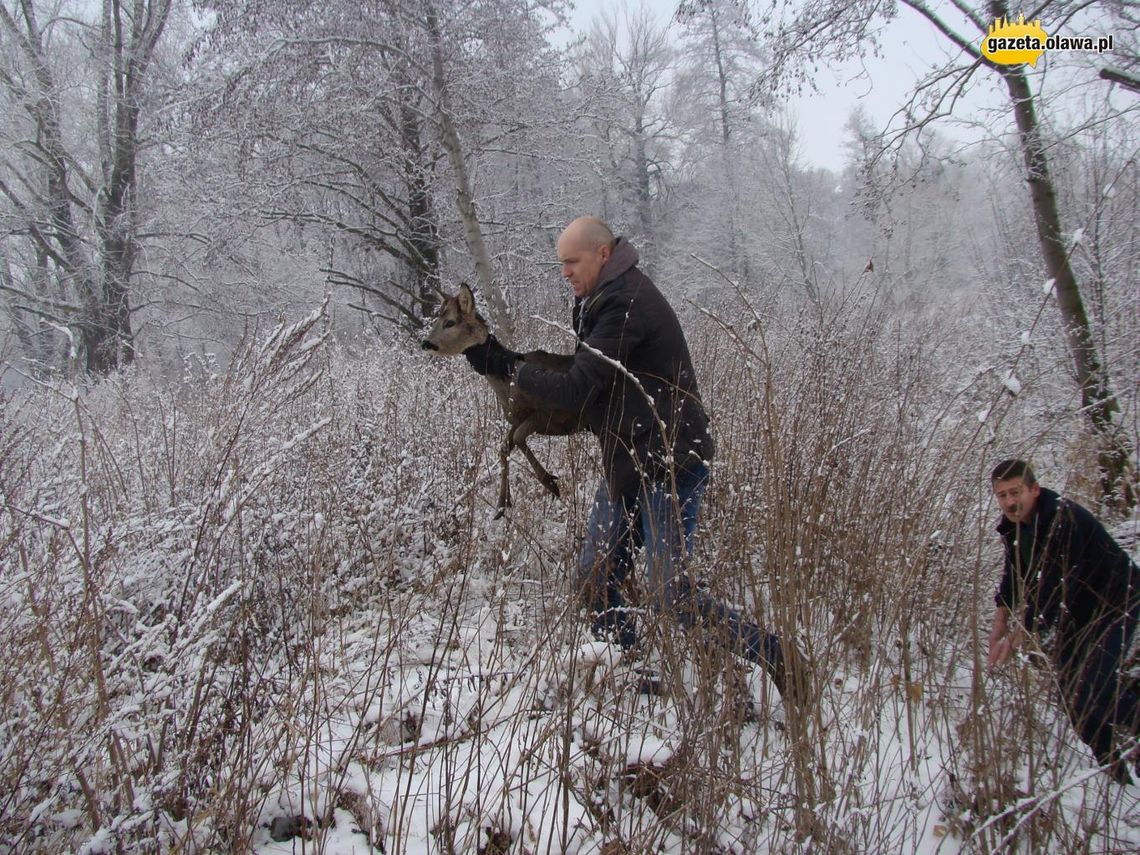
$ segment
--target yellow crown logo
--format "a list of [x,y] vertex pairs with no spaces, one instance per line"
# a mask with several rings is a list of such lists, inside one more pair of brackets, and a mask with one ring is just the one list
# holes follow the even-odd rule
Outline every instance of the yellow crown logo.
[[1012,24],[1005,18],[995,20],[981,43],[982,54],[993,62],[1004,65],[1015,65],[1027,63],[1033,67],[1045,51],[1048,35],[1042,27],[1039,19],[1027,24],[1023,15],[1019,14],[1017,22]]

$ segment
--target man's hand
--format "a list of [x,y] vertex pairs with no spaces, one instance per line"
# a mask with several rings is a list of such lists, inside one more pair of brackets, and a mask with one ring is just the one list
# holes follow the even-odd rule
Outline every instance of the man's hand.
[[489,335],[484,343],[471,346],[462,352],[475,371],[481,375],[497,377],[506,380],[512,376],[516,361],[520,359],[520,354],[503,347],[493,335]]
[[987,667],[993,669],[1003,664],[1012,657],[1014,649],[1014,637],[1007,635],[999,639],[995,640],[991,640],[987,660]]
[[991,669],[1003,664],[1011,658],[1015,650],[1021,645],[1022,639],[1021,631],[1015,629],[1011,631],[1009,627],[1009,611],[1002,607],[998,607],[995,612],[993,624],[988,641],[987,667]]

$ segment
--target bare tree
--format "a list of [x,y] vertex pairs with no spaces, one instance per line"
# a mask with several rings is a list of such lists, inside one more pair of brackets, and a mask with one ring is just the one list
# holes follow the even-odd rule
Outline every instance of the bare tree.
[[[1010,112],[1016,125],[1043,266],[1054,286],[1085,416],[1100,444],[1099,458],[1105,502],[1118,506],[1134,506],[1136,497],[1129,477],[1131,447],[1115,420],[1120,409],[1094,338],[1080,287],[1072,267],[1049,161],[1049,138],[1039,116],[1044,106],[1035,93],[1025,67],[996,64],[981,54],[980,43],[992,20],[1009,16],[1005,0],[992,0],[983,7],[955,4],[962,24],[956,25],[924,0],[903,0],[904,5],[924,19],[958,51],[960,62],[933,73],[901,112],[905,125],[895,138],[898,142],[937,119],[952,114],[959,94],[979,70],[997,74],[1008,92]],[[771,30],[774,61],[767,74],[767,82],[778,85],[804,76],[798,59],[813,52],[815,58],[836,59],[875,48],[879,26],[895,8],[848,0],[815,0],[791,10],[786,18],[776,21]],[[1067,2],[1046,2],[1031,15],[1073,25],[1083,6]]]
[[630,210],[600,212],[615,222],[628,221],[634,227],[631,231],[643,249],[643,263],[652,271],[656,238],[654,203],[665,186],[675,133],[665,105],[676,54],[666,24],[657,23],[645,7],[634,10],[624,3],[616,14],[605,13],[595,20],[585,43],[576,60],[579,84],[585,97],[592,135],[598,143],[599,168],[605,191],[615,187]]
[[425,41],[401,21],[392,4],[324,4],[320,9],[291,3],[250,3],[245,0],[213,0],[205,5],[214,21],[201,40],[190,91],[196,100],[191,117],[195,134],[229,153],[230,169],[243,177],[244,198],[233,199],[222,214],[225,218],[267,224],[290,222],[331,238],[325,271],[333,283],[353,286],[373,305],[366,309],[380,318],[410,328],[418,328],[435,303],[439,286],[442,245],[434,196],[441,153],[430,122],[429,90],[424,86]]
[[727,239],[727,273],[742,280],[750,277],[749,258],[744,252],[742,196],[738,163],[745,146],[740,137],[751,129],[753,135],[765,126],[757,112],[757,92],[753,84],[762,67],[762,56],[749,6],[736,0],[686,0],[678,8],[675,18],[681,25],[681,61],[674,87],[674,111],[685,128],[685,158],[691,162],[712,154],[719,164],[724,182],[719,194]]
[[251,3],[244,0],[209,0],[216,20],[202,46],[206,65],[217,68],[218,83],[203,100],[198,114],[203,128],[232,149],[252,173],[245,207],[266,222],[289,220],[330,241],[328,273],[334,283],[351,285],[382,309],[373,315],[414,329],[435,305],[444,267],[469,258],[497,329],[509,335],[508,302],[478,208],[481,150],[494,144],[501,150],[520,127],[517,111],[534,112],[530,87],[545,44],[549,13],[509,0],[475,6],[442,0],[428,4],[403,0],[322,4],[319,8],[283,2]]
[[[135,0],[129,3],[103,2],[100,17],[89,23],[58,9],[43,20],[33,0],[21,0],[12,7],[0,4],[0,31],[5,42],[0,80],[9,109],[5,129],[9,145],[0,176],[0,195],[5,201],[4,260],[4,288],[21,337],[29,344],[50,329],[71,329],[86,370],[103,375],[133,360],[135,349],[131,298],[140,234],[139,166],[146,142],[142,124],[149,106],[147,90],[150,67],[171,11],[171,0]],[[69,90],[56,73],[66,53],[79,54],[96,81],[94,99],[72,98]],[[35,356],[48,357],[50,348],[38,347]]]

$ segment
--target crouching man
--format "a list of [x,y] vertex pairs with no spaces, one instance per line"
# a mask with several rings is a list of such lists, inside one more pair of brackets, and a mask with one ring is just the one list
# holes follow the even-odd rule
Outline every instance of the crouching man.
[[[1029,632],[1049,655],[1056,670],[1062,701],[1077,734],[1092,750],[1099,763],[1117,779],[1126,782],[1130,775],[1122,759],[1140,725],[1140,698],[1121,681],[1121,671],[1140,612],[1140,573],[1131,559],[1087,509],[1038,484],[1033,470],[1025,461],[1013,459],[1000,462],[991,474],[992,488],[1003,515],[997,527],[1005,548],[1004,570],[996,598],[996,608],[989,638],[988,664],[991,669],[1007,661]],[[1114,728],[1120,735],[1121,746],[1114,748]]]

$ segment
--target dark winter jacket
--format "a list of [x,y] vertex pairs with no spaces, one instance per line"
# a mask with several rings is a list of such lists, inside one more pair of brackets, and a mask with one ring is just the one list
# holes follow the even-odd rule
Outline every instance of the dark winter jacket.
[[1039,634],[1050,629],[1057,631],[1055,654],[1063,660],[1075,655],[1085,643],[1096,639],[1128,613],[1137,611],[1140,585],[1140,572],[1126,553],[1087,509],[1042,487],[1029,522],[1018,525],[1003,516],[997,527],[1005,546],[1004,573],[995,601],[1017,615],[1016,607],[1024,604],[1023,620],[1026,628]]
[[590,428],[600,440],[607,483],[614,498],[636,491],[644,479],[662,479],[668,475],[670,464],[682,469],[713,458],[714,448],[686,341],[675,313],[651,280],[637,268],[638,254],[628,242],[619,238],[592,294],[576,301],[572,316],[579,341],[572,369],[565,374],[523,364],[517,369],[517,383],[523,391],[558,408],[583,413]]

